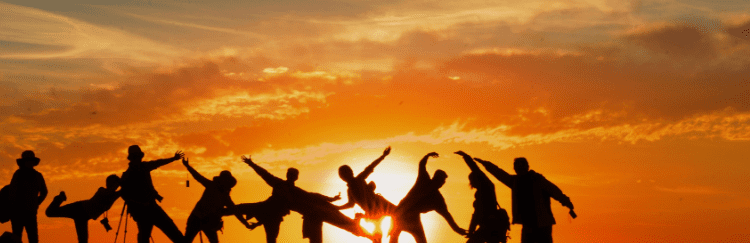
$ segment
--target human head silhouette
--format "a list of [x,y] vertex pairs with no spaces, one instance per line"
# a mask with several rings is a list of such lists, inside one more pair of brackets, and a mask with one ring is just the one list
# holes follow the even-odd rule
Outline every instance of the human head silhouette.
[[226,170],[220,172],[219,176],[213,177],[213,181],[218,183],[221,188],[228,191],[232,189],[237,183],[237,182],[236,178],[232,175],[230,171]]
[[22,151],[21,158],[17,159],[17,163],[19,167],[26,167],[30,168],[38,165],[40,161],[40,159],[35,156],[34,152],[30,150]]
[[517,175],[521,175],[526,174],[529,170],[529,165],[527,160],[523,157],[519,157],[514,159],[514,169]]
[[113,174],[111,175],[109,175],[106,179],[106,188],[110,190],[116,190],[120,185],[120,179],[117,175]]
[[128,155],[127,159],[132,162],[141,162],[141,161],[145,155],[142,151],[140,147],[137,145],[131,145],[128,149]]
[[353,172],[350,166],[346,165],[341,165],[343,166],[340,166],[338,171],[341,179],[346,182],[350,182],[354,177]]
[[447,174],[445,171],[438,169],[434,174],[432,179],[432,183],[439,188],[440,188],[445,184],[447,176]]
[[287,176],[287,181],[291,182],[295,182],[298,178],[299,172],[296,168],[290,167],[287,171],[286,178]]

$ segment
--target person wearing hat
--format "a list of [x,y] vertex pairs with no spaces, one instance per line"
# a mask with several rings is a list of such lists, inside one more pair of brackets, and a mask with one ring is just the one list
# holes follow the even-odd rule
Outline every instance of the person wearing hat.
[[143,162],[144,154],[138,145],[133,145],[128,148],[128,158],[129,162],[128,169],[121,175],[121,196],[128,207],[128,211],[136,223],[138,228],[137,243],[148,243],[154,226],[158,227],[172,242],[183,242],[184,237],[181,231],[177,227],[174,222],[156,202],[164,199],[159,194],[154,187],[150,172],[162,166],[183,158],[184,154],[182,151],[177,151],[174,156],[175,157]]
[[[220,172],[220,175],[214,177],[210,180],[200,174],[191,166],[186,158],[182,158],[182,162],[194,179],[206,188],[187,220],[187,224],[185,232],[185,242],[188,243],[193,241],[197,234],[202,230],[210,243],[219,243],[217,232],[223,227],[222,214],[225,211],[231,211],[235,205],[230,196],[231,189],[236,185],[237,181],[232,175],[230,171],[225,170]],[[240,213],[235,213],[236,218],[244,225],[248,228],[252,228]]]
[[36,157],[33,151],[28,150],[21,153],[21,158],[16,160],[19,168],[13,175],[10,185],[15,189],[12,213],[10,218],[13,233],[20,238],[25,227],[27,234],[28,243],[38,243],[37,213],[39,205],[43,202],[48,193],[45,181],[41,173],[32,168],[39,164],[40,159]]

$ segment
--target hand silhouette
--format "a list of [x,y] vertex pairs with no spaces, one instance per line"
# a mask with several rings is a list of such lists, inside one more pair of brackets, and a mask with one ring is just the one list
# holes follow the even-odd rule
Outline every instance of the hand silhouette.
[[182,164],[187,167],[191,166],[189,164],[188,158],[184,157],[182,159]]
[[428,157],[427,156],[434,158],[438,158],[439,156],[439,154],[435,152],[430,152],[432,153],[428,153],[428,154],[424,156]]
[[468,234],[466,230],[461,228],[459,228],[455,230],[459,235],[466,236],[468,239]]
[[252,222],[254,223],[250,223],[249,225],[246,225],[247,228],[251,230],[255,229],[256,227],[260,226],[260,223],[258,222]]
[[179,149],[176,153],[175,151],[175,154],[173,158],[176,160],[178,160],[184,157],[184,153],[180,150]]
[[391,148],[389,145],[384,151],[383,154],[383,156],[386,156],[390,154]]
[[455,154],[457,154],[461,156],[469,156],[468,154],[463,151],[459,150],[460,151],[456,151]]
[[335,201],[340,200],[341,198],[341,192],[339,192],[338,195],[337,195],[332,198],[334,202]]
[[244,155],[240,158],[242,158],[243,162],[249,165],[251,164],[255,164],[254,163],[251,159],[250,156],[246,156]]

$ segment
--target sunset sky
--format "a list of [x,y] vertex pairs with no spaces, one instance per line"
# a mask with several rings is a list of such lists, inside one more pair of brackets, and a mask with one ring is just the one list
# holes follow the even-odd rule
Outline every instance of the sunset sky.
[[[337,175],[337,167],[348,163],[357,174],[391,145],[392,151],[370,177],[378,186],[376,191],[397,204],[415,182],[418,159],[433,150],[441,155],[427,164],[431,175],[437,168],[448,172],[447,184],[441,189],[450,211],[463,228],[470,224],[474,191],[468,184],[469,169],[455,151],[462,150],[511,172],[513,157],[527,157],[532,169],[544,175],[571,198],[579,217],[573,220],[556,200],[551,203],[557,223],[552,232],[556,243],[601,242],[750,242],[750,26],[749,1],[600,0],[524,1],[360,1],[174,1],[170,0],[108,1],[75,0],[63,1],[11,0],[0,5],[0,185],[9,184],[22,150],[33,150],[42,162],[35,168],[44,175],[50,192],[38,215],[41,242],[76,242],[72,219],[45,217],[43,211],[60,191],[67,192],[68,203],[90,198],[110,174],[120,175],[127,167],[127,146],[140,144],[148,160],[169,157],[182,149],[197,170],[210,178],[228,168],[239,180],[231,195],[237,204],[266,200],[272,190],[239,157],[245,154],[282,179],[288,167],[300,169],[299,188],[332,196],[342,192],[338,206],[346,202],[346,185]],[[152,172],[156,189],[165,197],[161,205],[183,232],[187,217],[204,189],[191,178],[191,187],[184,186],[188,173],[178,161]],[[466,242],[434,212],[422,215],[430,243]],[[248,231],[234,218],[226,216],[221,242],[265,242],[263,228]],[[279,242],[302,243],[300,214],[292,213],[282,222]],[[328,225],[324,229],[324,242],[369,242]],[[89,224],[91,242],[114,241],[114,231],[106,232],[97,221]],[[494,178],[499,205],[511,211],[510,190]],[[116,227],[123,203],[120,199],[109,212],[109,221]],[[521,225],[512,226],[510,243],[520,242]],[[137,228],[130,220],[127,239],[134,241]],[[160,230],[153,230],[155,242],[169,242]],[[409,234],[402,234],[400,242],[414,242]],[[0,231],[11,231],[10,223],[0,225]],[[360,209],[343,211],[350,216]]]

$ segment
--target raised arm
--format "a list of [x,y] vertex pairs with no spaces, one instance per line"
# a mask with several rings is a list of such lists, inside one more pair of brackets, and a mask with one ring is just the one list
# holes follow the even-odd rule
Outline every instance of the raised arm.
[[374,169],[386,156],[390,154],[391,148],[390,146],[386,148],[381,156],[375,160],[369,165],[359,174],[356,177],[359,179],[366,179],[372,172],[373,174]]
[[433,158],[437,158],[439,157],[438,153],[434,152],[431,152],[424,156],[420,162],[419,163],[419,169],[417,181],[418,180],[419,182],[420,178],[425,178],[423,177],[429,178],[429,174],[426,169],[426,165],[428,160],[431,156]]
[[284,182],[284,180],[271,174],[265,169],[253,162],[249,156],[242,156],[243,162],[249,165],[267,184],[273,187],[274,186]]
[[143,162],[142,163],[143,167],[147,170],[149,171],[153,170],[170,163],[180,159],[184,157],[184,153],[180,150],[178,150],[172,158],[158,159],[153,161]]
[[194,178],[197,181],[205,187],[210,183],[211,183],[211,181],[203,176],[198,172],[191,166],[190,167],[188,159],[183,157],[182,160],[183,165],[186,167],[189,172]]
[[458,151],[454,153],[462,156],[462,157],[472,172],[476,173],[480,173],[484,174],[477,165],[475,161],[474,161],[472,157],[463,151]]
[[475,160],[483,165],[487,171],[508,187],[512,187],[513,186],[512,179],[513,177],[509,174],[489,161],[483,160],[479,158],[474,158]]

